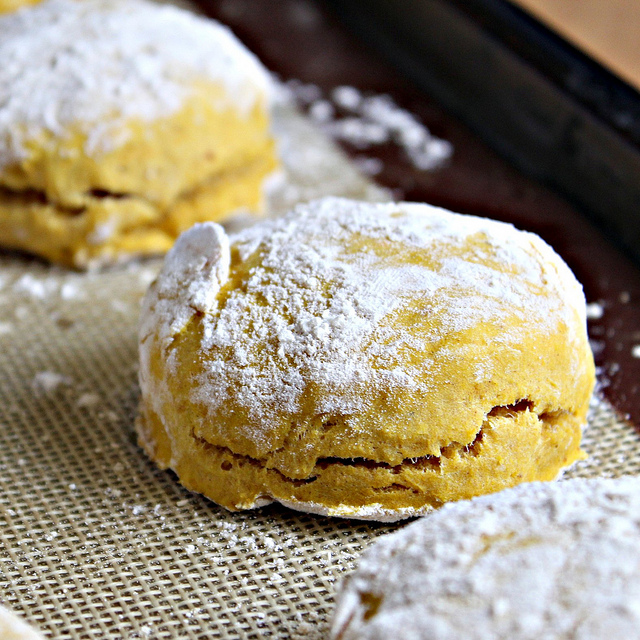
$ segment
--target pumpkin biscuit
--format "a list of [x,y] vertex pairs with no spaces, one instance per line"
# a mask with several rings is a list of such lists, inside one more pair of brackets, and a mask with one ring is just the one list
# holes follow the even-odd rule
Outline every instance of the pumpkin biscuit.
[[0,17],[0,177],[0,243],[6,247],[27,251],[66,265],[85,268],[133,256],[165,252],[180,233],[200,220],[222,220],[238,210],[261,211],[264,179],[276,166],[274,143],[269,130],[270,78],[256,58],[222,25],[180,9],[139,0],[48,0],[34,7]]
[[583,456],[579,443],[594,382],[594,365],[586,334],[585,303],[581,287],[563,261],[540,238],[502,223],[452,213],[424,204],[376,204],[329,198],[300,206],[282,219],[262,222],[231,238],[216,224],[197,225],[180,237],[144,300],[140,332],[142,403],[138,429],[142,446],[161,467],[174,469],[184,486],[200,492],[229,509],[247,509],[275,501],[300,510],[347,517],[393,520],[424,513],[447,502],[496,491],[525,481],[554,479],[563,468]]
[[450,505],[390,535],[382,536],[364,553],[356,570],[339,592],[330,640],[375,640],[398,637],[417,640],[529,640],[547,638],[557,640],[599,640],[610,638],[640,639],[640,550],[637,533],[640,528],[640,479],[636,477],[578,479],[549,484],[533,483]]

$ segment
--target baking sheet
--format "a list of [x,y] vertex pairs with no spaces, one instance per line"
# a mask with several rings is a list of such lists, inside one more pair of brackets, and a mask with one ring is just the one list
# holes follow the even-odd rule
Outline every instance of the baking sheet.
[[[331,519],[295,513],[275,505],[251,512],[233,514],[182,488],[172,473],[157,470],[137,447],[133,426],[138,396],[136,327],[140,298],[160,266],[156,259],[96,273],[82,274],[63,270],[9,253],[0,256],[0,600],[54,638],[326,638],[337,582],[353,568],[360,551],[376,537],[400,526]],[[331,193],[373,200],[389,197],[363,177],[335,146],[285,103],[277,108],[275,125],[286,173],[271,185],[270,211],[273,216],[300,200]],[[640,473],[640,437],[602,400],[594,400],[584,444],[591,458],[574,466],[564,477]]]

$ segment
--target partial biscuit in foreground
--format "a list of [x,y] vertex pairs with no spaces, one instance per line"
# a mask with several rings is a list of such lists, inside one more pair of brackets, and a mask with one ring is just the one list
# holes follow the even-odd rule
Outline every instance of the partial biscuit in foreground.
[[56,262],[77,267],[89,267],[134,256],[165,252],[180,233],[201,220],[223,220],[239,210],[260,212],[263,202],[263,182],[276,166],[269,112],[270,78],[258,60],[222,25],[177,8],[139,0],[46,0],[37,6],[0,17],[0,245],[27,251]]
[[20,617],[0,604],[0,638],[3,640],[44,640],[44,636]]
[[331,640],[379,640],[387,637],[418,640],[529,640],[548,638],[556,640],[602,640],[606,638],[639,639],[640,635],[640,550],[637,539],[640,528],[640,481],[636,476],[616,479],[578,479],[549,484],[527,484],[499,493],[449,505],[390,535],[382,536],[368,549],[338,595]]
[[447,502],[496,491],[525,481],[554,479],[563,468],[581,457],[580,442],[594,380],[594,365],[586,334],[585,303],[581,287],[563,261],[538,237],[498,222],[455,214],[424,204],[376,204],[331,198],[300,206],[283,219],[262,222],[230,239],[215,223],[196,226],[180,237],[143,302],[140,333],[141,412],[138,427],[141,445],[160,466],[172,468],[186,487],[200,492],[229,509],[248,509],[275,501],[303,511],[356,518],[395,520],[424,513]]

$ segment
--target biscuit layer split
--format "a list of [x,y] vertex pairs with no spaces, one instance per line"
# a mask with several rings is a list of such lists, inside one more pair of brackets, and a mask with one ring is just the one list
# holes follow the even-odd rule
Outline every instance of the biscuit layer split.
[[140,332],[142,404],[138,428],[142,446],[161,467],[174,469],[183,484],[230,509],[245,509],[276,501],[301,510],[348,517],[392,520],[424,513],[447,502],[496,491],[525,481],[553,479],[566,466],[583,456],[579,445],[594,381],[593,358],[587,341],[584,297],[580,285],[563,261],[540,238],[502,223],[452,213],[425,204],[373,204],[330,198],[300,206],[283,219],[262,222],[230,239],[218,224],[197,225],[180,237],[144,300]]
[[270,77],[256,58],[222,25],[176,8],[138,0],[48,0],[34,7],[0,17],[0,182],[0,243],[6,247],[24,250],[67,265],[86,267],[137,255],[165,252],[181,232],[199,221],[223,219],[239,210],[261,211],[264,181],[277,165],[269,125]]

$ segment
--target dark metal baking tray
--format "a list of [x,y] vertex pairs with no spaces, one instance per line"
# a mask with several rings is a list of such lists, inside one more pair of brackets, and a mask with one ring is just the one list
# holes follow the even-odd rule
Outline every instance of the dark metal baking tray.
[[368,0],[332,0],[336,12],[431,95],[522,171],[561,192],[575,203],[640,262],[640,94],[517,7],[503,0]]

